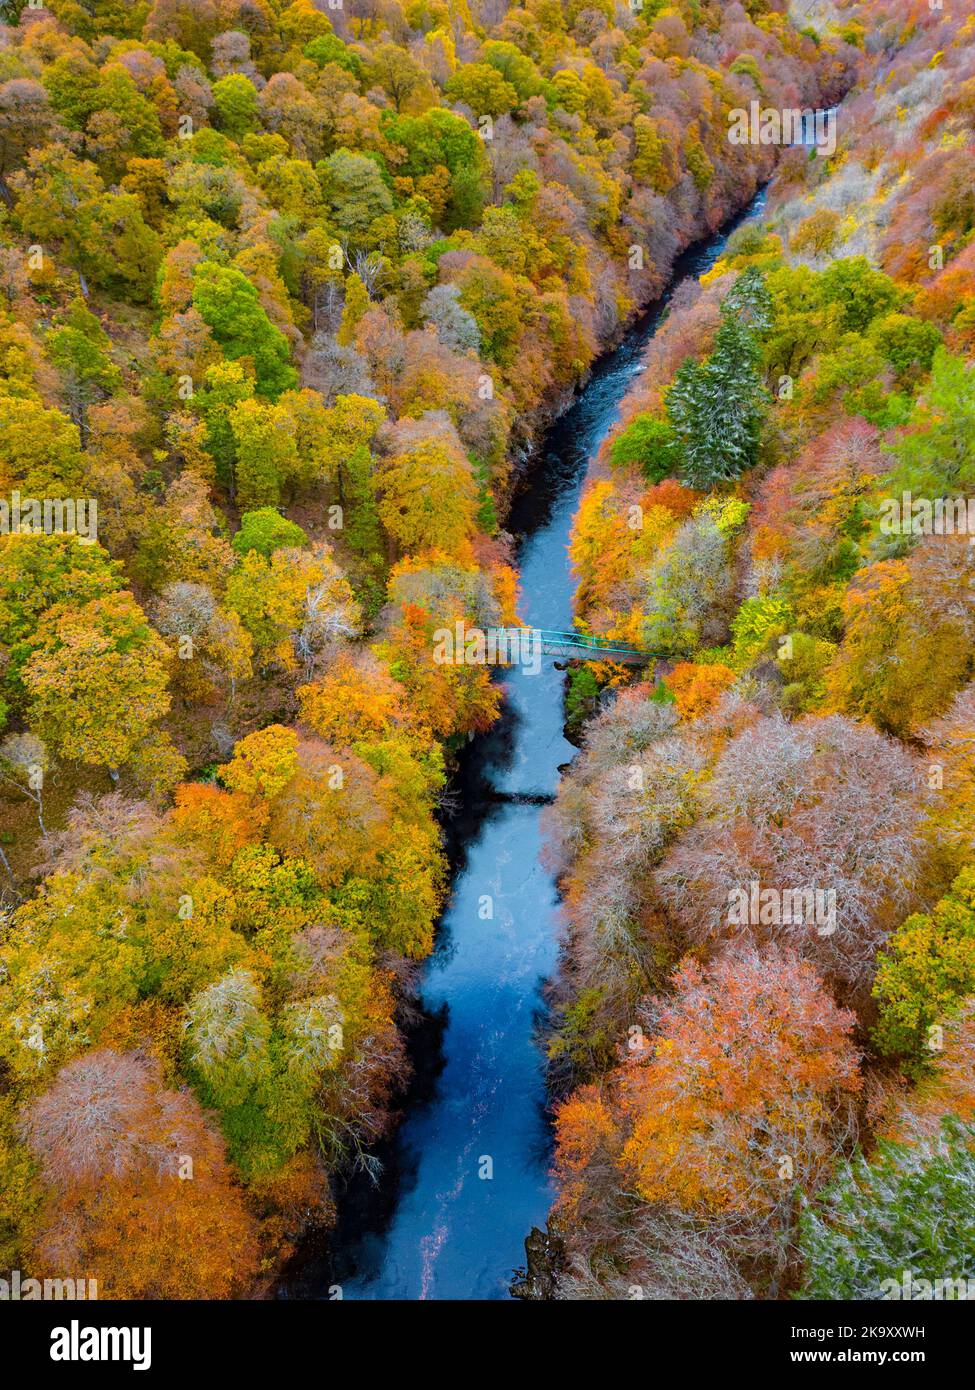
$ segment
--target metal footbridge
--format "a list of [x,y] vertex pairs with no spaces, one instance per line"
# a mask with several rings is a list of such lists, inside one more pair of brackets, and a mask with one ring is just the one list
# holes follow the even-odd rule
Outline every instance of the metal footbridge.
[[[541,641],[543,655],[573,657],[584,659],[606,659],[622,663],[643,664],[657,657],[665,657],[667,653],[651,651],[624,645],[613,639],[600,637],[574,630],[560,630],[529,628]],[[503,631],[514,636],[520,632],[524,633],[527,629],[509,628]]]

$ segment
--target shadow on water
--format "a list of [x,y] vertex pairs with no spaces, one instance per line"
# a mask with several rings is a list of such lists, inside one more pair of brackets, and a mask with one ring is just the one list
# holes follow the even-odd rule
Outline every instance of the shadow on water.
[[[505,673],[506,709],[494,729],[467,744],[452,782],[456,809],[443,827],[452,871],[451,894],[422,977],[422,1016],[409,1038],[415,1074],[403,1104],[404,1119],[393,1138],[375,1150],[383,1170],[378,1184],[354,1174],[340,1195],[338,1221],[325,1250],[309,1243],[278,1291],[283,1298],[327,1298],[336,1284],[346,1299],[504,1298],[530,1228],[544,1222],[551,1199],[549,1175],[551,1135],[546,1106],[544,1058],[535,1041],[543,1008],[541,988],[557,967],[559,923],[556,884],[541,863],[541,811],[557,790],[559,771],[576,752],[562,733],[563,673],[548,659],[537,675],[516,667]],[[677,286],[713,266],[734,226],[762,208],[761,194],[719,233],[685,252],[676,263],[668,292],[640,317],[618,347],[600,360],[570,407],[547,432],[537,462],[514,501],[507,526],[518,537],[523,617],[531,626],[571,628],[573,582],[566,548],[588,461],[617,418],[618,408]]]

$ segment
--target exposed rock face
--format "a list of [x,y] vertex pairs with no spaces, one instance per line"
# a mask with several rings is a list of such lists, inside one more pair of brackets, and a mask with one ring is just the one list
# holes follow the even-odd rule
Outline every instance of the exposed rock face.
[[525,1241],[527,1267],[525,1271],[519,1271],[520,1277],[509,1286],[512,1296],[528,1301],[547,1301],[554,1297],[556,1275],[564,1262],[564,1246],[561,1240],[547,1231],[534,1226]]

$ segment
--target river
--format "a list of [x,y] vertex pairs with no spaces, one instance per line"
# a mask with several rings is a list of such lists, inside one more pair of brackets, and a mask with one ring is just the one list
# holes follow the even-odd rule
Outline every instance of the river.
[[[564,673],[545,657],[540,675],[514,668],[505,674],[506,712],[494,729],[467,745],[455,782],[459,809],[448,825],[448,847],[454,867],[451,895],[422,978],[423,1021],[412,1047],[417,1072],[396,1137],[378,1154],[384,1169],[378,1188],[360,1176],[342,1197],[328,1256],[308,1256],[280,1291],[284,1297],[366,1299],[505,1299],[516,1266],[524,1262],[524,1239],[532,1227],[544,1223],[552,1198],[549,1174],[551,1151],[543,1055],[537,1044],[543,985],[557,967],[559,923],[556,884],[540,862],[540,817],[575,749],[562,737]],[[618,410],[677,284],[712,267],[734,226],[762,209],[762,191],[747,209],[713,237],[689,249],[677,261],[667,294],[642,315],[618,348],[602,357],[570,409],[549,429],[527,486],[517,498],[507,525],[520,541],[521,615],[530,626],[571,629],[573,582],[566,549],[588,462],[618,417]]]

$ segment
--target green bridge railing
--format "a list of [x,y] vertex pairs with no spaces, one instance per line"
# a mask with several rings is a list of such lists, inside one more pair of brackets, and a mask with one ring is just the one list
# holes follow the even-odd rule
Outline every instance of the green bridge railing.
[[[646,662],[655,658],[666,657],[667,653],[626,646],[614,640],[582,633],[576,630],[568,631],[536,628],[531,630],[538,633],[541,639],[543,653],[549,655],[601,656],[621,662]],[[519,629],[507,629],[506,631],[514,633]]]

